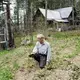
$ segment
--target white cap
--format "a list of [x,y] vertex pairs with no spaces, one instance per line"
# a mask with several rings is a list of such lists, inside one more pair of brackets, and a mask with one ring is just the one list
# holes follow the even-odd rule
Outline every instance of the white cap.
[[38,33],[37,38],[44,38],[44,35],[43,34],[39,34]]

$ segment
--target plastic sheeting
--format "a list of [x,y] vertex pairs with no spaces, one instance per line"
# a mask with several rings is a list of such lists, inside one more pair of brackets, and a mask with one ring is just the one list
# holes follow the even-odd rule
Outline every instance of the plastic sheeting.
[[[68,8],[64,8],[53,10],[47,10],[47,20],[54,20],[60,22],[68,22],[68,18],[70,15],[72,11],[72,7],[66,7]],[[40,11],[43,15],[45,18],[45,9],[39,8]]]

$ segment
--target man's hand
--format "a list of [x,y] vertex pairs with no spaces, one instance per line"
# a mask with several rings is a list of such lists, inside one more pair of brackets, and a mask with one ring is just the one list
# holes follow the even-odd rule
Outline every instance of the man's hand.
[[30,54],[29,57],[34,57],[34,54]]

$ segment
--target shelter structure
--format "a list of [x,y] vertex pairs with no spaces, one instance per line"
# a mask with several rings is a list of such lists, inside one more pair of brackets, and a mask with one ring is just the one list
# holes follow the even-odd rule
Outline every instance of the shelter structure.
[[[64,29],[65,28],[65,29],[68,29],[71,23],[72,20],[71,18],[72,18],[72,11],[73,11],[73,7],[60,8],[61,9],[49,10],[49,9],[47,10],[47,21],[49,25],[53,24],[52,27],[55,27],[55,29],[60,30],[60,29]],[[44,21],[45,16],[46,17],[45,15],[45,9],[41,8],[38,9],[36,12],[35,16],[34,16],[34,22],[38,23],[38,22],[41,22],[41,19]],[[76,18],[76,14],[74,14]],[[41,17],[42,17],[42,18]],[[40,19],[41,18],[41,19]],[[39,20],[40,20],[40,21]],[[37,21],[37,22],[36,21]],[[41,23],[40,24],[41,24]]]
[[14,45],[14,40],[12,31],[11,27],[10,18],[11,20],[10,15],[10,5],[9,0],[0,0],[0,21],[1,19],[0,24],[0,50],[1,48],[4,49],[8,47],[13,47]]

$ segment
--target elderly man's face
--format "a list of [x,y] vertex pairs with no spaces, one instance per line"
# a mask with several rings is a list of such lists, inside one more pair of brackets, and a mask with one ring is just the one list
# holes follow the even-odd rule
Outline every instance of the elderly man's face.
[[44,38],[38,38],[38,40],[40,43],[44,43]]

